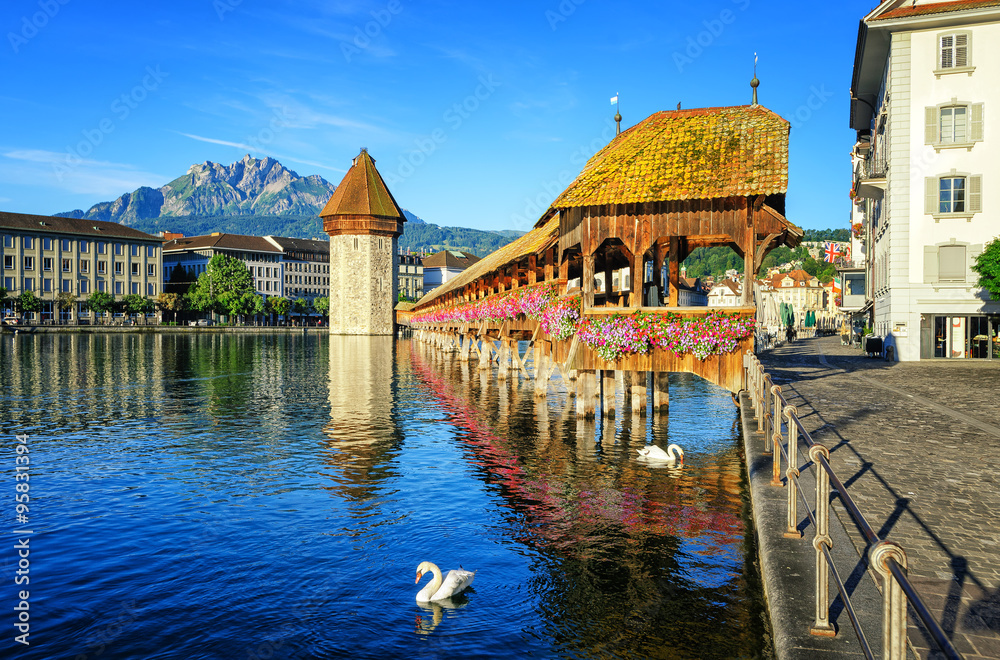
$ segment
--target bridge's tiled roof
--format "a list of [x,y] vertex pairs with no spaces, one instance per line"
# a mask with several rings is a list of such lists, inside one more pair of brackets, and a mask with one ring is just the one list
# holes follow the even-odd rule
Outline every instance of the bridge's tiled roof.
[[491,253],[465,270],[454,278],[429,292],[417,302],[417,309],[449,292],[459,290],[466,285],[490,273],[533,254],[539,254],[550,247],[558,238],[559,230],[559,213],[553,213],[546,223],[521,236],[512,242]]
[[783,193],[787,189],[789,122],[761,105],[751,106],[720,107],[658,112],[622,133],[590,159],[578,177],[552,204],[554,208],[712,198]]

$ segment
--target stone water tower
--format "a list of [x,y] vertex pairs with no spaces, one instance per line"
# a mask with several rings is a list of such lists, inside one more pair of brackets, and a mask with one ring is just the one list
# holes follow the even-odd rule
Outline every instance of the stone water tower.
[[355,335],[392,335],[394,331],[394,309],[398,296],[398,282],[396,260],[398,237],[402,234],[405,217],[376,168],[374,159],[363,148],[321,213],[324,231],[330,235],[330,334]]

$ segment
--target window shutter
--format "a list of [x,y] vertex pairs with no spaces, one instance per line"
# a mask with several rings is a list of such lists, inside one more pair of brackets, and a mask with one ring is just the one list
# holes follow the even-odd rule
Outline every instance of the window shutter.
[[933,144],[939,141],[938,133],[939,115],[937,107],[925,107],[925,144]]
[[983,140],[983,103],[977,103],[970,106],[970,141],[974,142]]
[[953,61],[953,51],[954,39],[952,35],[951,35],[941,37],[940,44],[940,68],[950,68],[954,66]]
[[924,283],[934,283],[938,281],[938,248],[934,246],[924,246]]
[[939,200],[938,181],[937,177],[925,177],[925,214],[933,214],[938,212],[939,204]]
[[938,277],[939,281],[958,282],[966,281],[967,253],[966,246],[962,245],[946,245],[938,248],[939,263],[939,267]]
[[981,198],[981,192],[982,188],[981,181],[981,175],[968,176],[968,210],[974,213],[982,211]]
[[968,34],[957,34],[955,37],[955,44],[954,67],[964,67],[968,65]]

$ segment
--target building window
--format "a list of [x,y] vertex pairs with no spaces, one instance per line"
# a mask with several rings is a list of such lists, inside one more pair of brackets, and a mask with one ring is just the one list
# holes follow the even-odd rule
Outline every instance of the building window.
[[30,256],[25,256],[23,259],[23,270],[34,270],[34,257]]
[[124,251],[124,247],[123,244],[118,243],[114,243],[114,251],[115,255],[119,255],[119,256],[123,255]]
[[61,241],[61,245],[62,251],[71,251],[72,247],[71,242],[71,240],[67,239],[62,239]]
[[146,275],[149,277],[155,277],[156,271],[156,264],[152,263],[147,263],[147,270]]
[[97,290],[101,292],[106,292],[107,290],[107,284],[105,280],[101,279],[100,279],[98,280],[97,281]]
[[152,283],[147,283],[147,296],[155,296],[156,294],[156,285]]
[[97,245],[97,250],[98,254],[106,254],[107,250],[107,243],[105,242],[98,242]]
[[114,284],[115,291],[115,295],[122,295],[123,289],[123,283],[117,280]]
[[120,276],[124,274],[124,267],[123,262],[118,261],[114,263],[114,274]]
[[925,143],[936,147],[957,146],[971,146],[973,143],[983,141],[983,103],[972,104],[957,103],[953,100],[951,104],[925,108]]
[[131,294],[138,295],[139,291],[139,283],[137,282],[131,282],[130,290]]
[[42,291],[47,293],[52,291],[52,278],[44,278],[42,281]]
[[105,275],[107,271],[107,262],[103,260],[99,260],[97,263],[97,273],[100,275]]
[[146,252],[146,256],[149,258],[155,258],[156,256],[156,247],[154,246],[147,246]]
[[15,255],[4,255],[4,269],[15,269]]
[[86,279],[81,279],[79,283],[79,293],[84,294],[89,293],[89,281]]
[[959,215],[967,216],[982,211],[981,205],[982,177],[978,175],[959,175],[953,174],[939,177],[929,177],[925,180],[926,186],[925,212],[936,216]]
[[137,244],[134,244],[130,245],[130,250],[131,256],[139,256],[140,252],[140,246]]
[[81,260],[79,265],[79,269],[80,273],[89,273],[89,262],[85,260]]
[[140,274],[139,269],[139,264],[136,262],[132,262],[130,265],[130,272],[132,276],[137,276]]
[[23,278],[23,291],[33,291],[34,287],[34,282],[32,278]]
[[42,269],[45,271],[51,271],[53,267],[53,259],[50,257],[43,257],[43,264]]
[[52,239],[48,237],[46,237],[42,239],[42,244],[43,250],[51,250],[52,248]]
[[82,253],[89,253],[89,248],[90,244],[89,241],[81,240],[79,242],[79,251]]
[[33,249],[33,238],[29,236],[25,236],[22,240],[23,242],[23,249]]
[[62,291],[67,293],[72,292],[72,280],[68,279],[62,279]]
[[6,248],[14,248],[14,237],[11,235],[3,235],[3,246]]
[[71,272],[72,268],[72,260],[65,257],[62,261],[62,272]]
[[15,290],[14,283],[14,277],[4,277],[4,288],[6,288],[8,292],[12,292]]
[[971,36],[969,32],[959,32],[939,35],[939,70],[966,68],[971,64],[969,56]]

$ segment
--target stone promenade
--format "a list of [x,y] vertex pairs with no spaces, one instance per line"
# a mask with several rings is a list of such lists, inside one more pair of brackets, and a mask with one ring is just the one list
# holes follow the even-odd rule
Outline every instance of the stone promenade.
[[[910,578],[954,644],[967,659],[1000,658],[1000,408],[1000,361],[928,361],[916,363],[889,363],[865,356],[858,349],[842,346],[838,337],[802,339],[762,353],[759,357],[815,439],[830,448],[832,465],[879,536],[900,543],[907,553]],[[909,640],[920,657],[935,657],[927,649],[933,645],[911,621]],[[848,529],[855,543],[861,545],[861,536]]]

